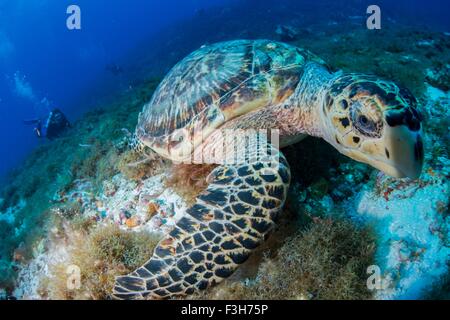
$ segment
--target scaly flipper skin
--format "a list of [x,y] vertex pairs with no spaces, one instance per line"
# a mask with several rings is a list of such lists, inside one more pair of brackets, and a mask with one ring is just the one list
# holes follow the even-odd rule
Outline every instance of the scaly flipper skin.
[[208,189],[198,197],[196,202],[165,239],[161,240],[149,261],[130,275],[118,277],[114,290],[114,297],[118,299],[161,299],[179,295],[187,295],[215,284],[230,276],[248,257],[257,246],[262,243],[274,225],[275,220],[285,201],[290,179],[290,171],[284,156],[277,150],[269,145],[271,153],[250,163],[243,162],[237,165],[223,165],[218,167],[210,174]]

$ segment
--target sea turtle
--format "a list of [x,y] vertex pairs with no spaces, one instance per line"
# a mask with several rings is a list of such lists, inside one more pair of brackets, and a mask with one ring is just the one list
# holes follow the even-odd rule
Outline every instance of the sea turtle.
[[[332,73],[323,60],[306,50],[283,43],[267,40],[238,40],[203,46],[178,63],[163,80],[140,114],[135,134],[140,147],[148,148],[160,155],[173,161],[201,163],[205,161],[205,154],[210,154],[217,165],[208,178],[208,186],[165,238],[160,241],[149,261],[132,273],[116,279],[113,296],[120,299],[165,298],[177,295],[186,295],[208,287],[231,275],[234,271],[267,236],[284,204],[290,180],[289,165],[279,149],[297,142],[308,135],[322,138],[343,154],[358,161],[366,163],[392,176],[416,178],[420,175],[423,161],[421,117],[417,110],[417,101],[407,89],[374,76],[361,74]],[[279,143],[270,138],[274,132],[279,132]],[[252,132],[253,137],[249,139],[248,132]]]

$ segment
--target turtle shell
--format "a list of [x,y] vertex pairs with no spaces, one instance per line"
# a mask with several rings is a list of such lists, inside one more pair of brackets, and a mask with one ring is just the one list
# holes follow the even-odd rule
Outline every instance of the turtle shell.
[[265,40],[239,40],[204,46],[189,55],[177,64],[172,69],[162,81],[140,114],[136,131],[137,137],[146,145],[158,153],[173,160],[181,160],[190,155],[193,151],[209,134],[229,120],[258,109],[281,103],[291,96],[300,80],[306,61],[324,62],[308,51],[282,43]]

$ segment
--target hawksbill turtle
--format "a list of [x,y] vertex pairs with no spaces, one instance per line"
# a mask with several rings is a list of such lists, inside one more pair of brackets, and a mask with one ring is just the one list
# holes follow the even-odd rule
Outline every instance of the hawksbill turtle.
[[[232,274],[264,240],[272,229],[285,201],[290,180],[290,168],[280,149],[299,141],[308,135],[322,138],[343,154],[355,160],[366,163],[394,177],[418,178],[422,170],[423,154],[421,116],[417,110],[417,100],[407,89],[372,75],[333,73],[323,60],[306,50],[283,43],[266,40],[237,40],[204,46],[189,55],[173,67],[140,113],[135,134],[138,148],[146,148],[175,162],[205,163],[205,154],[211,155],[217,166],[207,178],[208,186],[165,238],[160,241],[148,262],[129,275],[117,277],[113,292],[114,297],[120,299],[165,298],[180,295],[188,295],[217,283]],[[274,139],[272,132],[277,132],[280,139]],[[247,132],[253,132],[253,137],[246,136]]]

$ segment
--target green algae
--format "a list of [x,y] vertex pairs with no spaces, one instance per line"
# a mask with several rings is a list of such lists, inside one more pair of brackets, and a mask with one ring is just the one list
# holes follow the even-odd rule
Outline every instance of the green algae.
[[[149,234],[145,232],[134,232],[121,230],[118,226],[111,224],[97,227],[90,232],[74,229],[72,225],[66,226],[63,235],[65,239],[70,245],[68,261],[55,264],[50,266],[50,275],[41,281],[39,290],[41,295],[53,300],[66,299],[82,300],[87,299],[106,299],[110,298],[116,276],[129,273],[142,265],[152,253],[154,248],[160,239],[159,236]],[[77,266],[80,271],[80,286],[73,288],[67,287],[67,270],[68,266]]]
[[[425,83],[427,79],[426,68],[440,69],[450,63],[450,41],[441,33],[429,31],[423,31],[408,27],[396,25],[375,31],[361,28],[347,28],[341,33],[337,32],[321,37],[311,35],[292,43],[301,47],[306,48],[323,58],[334,70],[342,70],[346,72],[356,72],[368,74],[374,74],[395,81],[411,90],[417,97],[421,97],[425,91]],[[443,75],[439,84],[440,88],[448,88],[450,84],[449,79]]]
[[344,299],[372,299],[372,293],[366,287],[367,267],[374,263],[375,242],[373,232],[369,229],[359,229],[350,222],[343,220],[317,219],[305,226],[303,231],[298,231],[286,239],[274,257],[267,256],[260,265],[256,277],[243,281],[228,281],[206,293],[201,293],[193,298],[212,299],[290,299],[313,300],[331,299],[335,300]]

